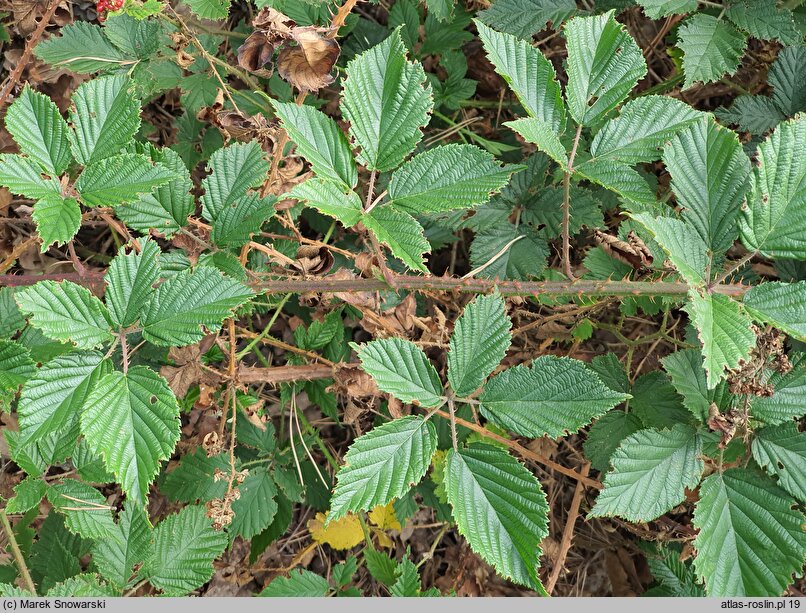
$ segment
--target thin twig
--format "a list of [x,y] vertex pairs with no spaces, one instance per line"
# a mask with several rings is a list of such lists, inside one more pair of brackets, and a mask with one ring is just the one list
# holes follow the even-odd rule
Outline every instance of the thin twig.
[[562,209],[563,213],[562,228],[562,259],[565,275],[571,280],[575,279],[571,266],[570,253],[570,189],[571,177],[574,171],[573,167],[580,139],[582,128],[582,123],[577,128],[573,143],[571,152],[568,159],[568,165],[563,177],[563,188],[564,192]]
[[34,594],[36,594],[36,587],[29,572],[23,556],[15,537],[13,530],[6,513],[5,509],[0,509],[0,519],[13,555],[15,562],[25,584],[27,589]]
[[[574,531],[574,527],[578,516],[584,490],[584,485],[582,481],[578,481],[575,489],[562,537],[559,553],[546,586],[546,591],[551,594],[559,578],[560,572],[562,571],[567,554],[570,549]],[[579,473],[586,478],[590,469],[590,464],[586,463]]]

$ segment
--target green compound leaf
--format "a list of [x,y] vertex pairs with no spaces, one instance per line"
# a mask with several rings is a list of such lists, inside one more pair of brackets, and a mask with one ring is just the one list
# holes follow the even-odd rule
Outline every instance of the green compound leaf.
[[716,473],[704,479],[700,489],[700,499],[695,508],[693,523],[700,533],[693,543],[698,553],[693,565],[700,577],[704,578],[709,596],[719,597],[780,595],[792,581],[792,575],[802,572],[803,561],[806,556],[806,535],[802,528],[804,517],[800,511],[793,510],[794,500],[767,477],[758,472],[745,469],[729,469],[722,474]]
[[151,556],[152,544],[152,529],[146,512],[136,504],[127,503],[119,516],[119,520],[115,527],[116,538],[101,539],[93,543],[92,550],[93,562],[103,578],[121,589],[129,585],[135,566],[142,563]]
[[119,66],[132,61],[114,45],[108,39],[100,26],[82,21],[76,21],[65,26],[59,30],[60,36],[52,36],[36,45],[34,49],[34,54],[43,61],[56,67],[64,67],[71,71],[81,73],[90,73],[107,70],[111,67]]
[[566,91],[570,113],[577,123],[585,125],[595,124],[622,102],[637,83],[646,73],[647,69],[641,50],[622,25],[615,20],[614,10],[598,16],[573,18],[566,25],[564,29],[568,50],[567,70],[569,79]]
[[23,312],[31,315],[30,324],[39,329],[47,336],[55,340],[72,342],[77,348],[90,349],[111,341],[113,337],[110,330],[111,317],[105,306],[85,288],[68,281],[57,283],[50,281],[42,281],[30,287],[17,291],[14,297]]
[[97,78],[85,83],[78,88],[72,98],[74,106],[69,116],[74,130],[68,133],[73,155],[82,165],[86,166],[117,154],[130,144],[140,125],[140,103],[130,91],[131,81],[124,75]]
[[28,349],[15,341],[0,339],[0,390],[16,390],[16,388],[24,383],[36,373],[36,366],[30,355]]
[[459,396],[467,396],[476,390],[492,372],[504,357],[511,341],[510,327],[512,323],[506,313],[503,299],[497,295],[480,296],[466,306],[462,316],[457,319],[448,354],[448,379],[455,393]]
[[781,123],[769,137],[759,145],[757,152],[758,161],[751,175],[750,190],[740,223],[742,239],[748,249],[759,252],[768,257],[806,259],[806,167],[806,116],[800,116],[793,120]]
[[503,124],[515,131],[528,142],[536,145],[538,150],[548,155],[564,169],[568,167],[568,159],[565,147],[552,129],[549,124],[538,118],[524,118],[513,121],[507,122]]
[[561,23],[578,10],[574,0],[495,0],[490,8],[479,12],[479,19],[486,24],[524,39],[530,39],[533,34],[545,28],[547,23],[551,22],[553,28],[559,29]]
[[289,196],[303,202],[308,206],[315,208],[321,212],[338,220],[346,227],[352,227],[361,220],[363,207],[359,195],[351,190],[345,193],[339,185],[329,180],[317,178],[311,178],[295,186],[289,194]]
[[56,199],[61,197],[61,187],[57,178],[45,175],[38,163],[30,158],[12,154],[0,154],[0,186],[6,187],[13,193],[21,195],[34,200],[49,198]]
[[806,433],[800,432],[796,423],[790,422],[778,426],[769,427],[758,430],[752,444],[753,459],[772,476],[777,476],[779,485],[795,497],[802,501],[806,500]]
[[376,206],[367,214],[363,215],[362,222],[366,228],[372,232],[378,242],[388,246],[394,256],[401,260],[408,268],[425,272],[424,255],[432,249],[424,234],[423,228],[416,219],[407,213],[396,209],[391,206]]
[[483,43],[489,59],[516,95],[528,114],[540,120],[555,133],[563,133],[566,123],[565,106],[563,102],[561,89],[552,64],[541,52],[526,41],[511,35],[498,32],[475,20],[479,35]]
[[755,318],[771,324],[800,340],[806,340],[806,282],[801,281],[793,283],[768,282],[752,287],[744,296],[743,303],[748,312]]
[[344,516],[351,511],[368,510],[388,503],[394,498],[400,498],[422,479],[429,467],[437,444],[436,430],[431,422],[426,422],[422,416],[407,416],[382,424],[354,441],[347,452],[344,465],[337,474],[337,482],[331,500],[331,508],[327,520],[329,522]]
[[664,150],[663,160],[672,176],[671,187],[680,205],[684,207],[683,218],[696,229],[703,241],[713,253],[722,254],[733,244],[738,235],[736,221],[746,193],[750,169],[750,163],[735,133],[719,126],[710,118],[704,118],[678,134]]
[[146,339],[155,344],[165,346],[182,346],[191,344],[202,339],[204,335],[201,325],[212,331],[217,330],[224,319],[231,315],[232,310],[244,304],[253,294],[247,287],[210,267],[204,266],[198,268],[193,272],[186,270],[179,273],[159,286],[147,310],[142,313],[143,334]]
[[9,108],[5,118],[6,128],[19,146],[22,153],[37,161],[49,174],[60,175],[66,170],[72,159],[68,138],[68,127],[55,104],[50,98],[31,89],[27,85]]
[[203,216],[212,222],[228,207],[247,194],[248,190],[261,184],[266,177],[269,167],[263,156],[263,151],[255,140],[248,143],[236,143],[218,150],[211,156],[209,165],[211,172],[202,182],[204,193],[201,199]]
[[277,487],[267,469],[259,468],[253,468],[238,489],[240,497],[232,503],[232,509],[235,514],[227,530],[232,536],[239,535],[248,540],[259,534],[271,524],[277,511],[278,507],[276,500],[277,493]]
[[551,438],[557,438],[569,432],[575,432],[630,396],[607,388],[599,379],[596,373],[577,360],[548,356],[541,356],[533,361],[531,367],[519,365],[497,375],[488,382],[479,398],[481,413],[495,424],[521,435],[535,438],[547,435]]
[[806,412],[803,401],[806,390],[806,360],[801,352],[790,357],[793,367],[791,371],[785,374],[776,372],[771,375],[767,382],[774,388],[774,395],[767,397],[751,397],[751,413],[753,417],[760,420],[769,425],[781,424],[802,417]]
[[207,517],[205,508],[201,506],[187,506],[179,512],[168,517],[158,524],[154,532],[154,546],[153,553],[145,563],[141,572],[155,588],[159,589],[167,596],[183,596],[207,582],[213,574],[213,561],[222,554],[228,543],[227,533],[213,529],[211,520]]
[[692,320],[703,346],[704,365],[708,389],[713,389],[725,375],[725,370],[736,368],[740,361],[749,358],[750,350],[755,346],[756,336],[752,329],[752,322],[744,313],[739,303],[724,295],[707,293],[703,295],[693,289],[689,291],[689,301],[684,308]]
[[668,255],[669,259],[684,279],[693,286],[704,286],[708,280],[708,247],[694,226],[677,219],[666,217],[654,217],[648,214],[633,214],[632,218],[639,222],[651,232],[658,243]]
[[317,177],[329,180],[339,185],[342,190],[351,190],[357,185],[358,177],[357,170],[347,138],[333,119],[310,106],[276,102],[272,103],[290,139],[297,145],[297,150],[310,164]]
[[177,178],[174,173],[158,164],[153,164],[148,157],[138,154],[126,153],[105,158],[90,165],[83,171],[74,185],[83,203],[89,207],[115,206],[136,201],[144,194],[149,193],[155,188]]
[[459,531],[467,540],[473,550],[494,567],[502,576],[541,592],[545,592],[537,575],[537,569],[541,553],[540,542],[548,533],[548,507],[544,492],[534,475],[504,450],[486,445],[474,445],[457,451],[452,449],[448,453],[445,474],[446,491]]
[[104,540],[116,540],[119,535],[112,516],[112,511],[105,498],[100,492],[91,486],[73,479],[67,479],[60,483],[52,486],[47,490],[47,498],[54,508],[65,516],[65,525],[73,532],[89,539]]
[[705,84],[717,81],[725,75],[734,73],[738,67],[747,43],[747,37],[724,20],[702,13],[697,13],[681,26],[678,33],[678,46],[684,52],[683,67],[685,77],[684,90],[699,82]]
[[291,571],[287,577],[278,577],[271,581],[259,595],[262,597],[323,597],[327,595],[330,589],[328,582],[325,578],[310,571],[303,569],[296,569]]
[[698,485],[704,469],[704,461],[700,459],[701,441],[694,429],[679,423],[670,430],[651,429],[638,431],[624,439],[611,457],[612,469],[605,477],[603,490],[598,496],[590,517],[618,516],[633,522],[646,522],[656,519],[685,500],[685,488],[693,489]]
[[21,444],[25,445],[44,440],[51,435],[69,433],[75,425],[89,395],[100,379],[111,371],[112,364],[98,352],[74,352],[53,359],[45,363],[27,383],[23,388],[18,407],[18,415],[21,439]]
[[799,33],[795,25],[792,12],[785,8],[778,8],[775,0],[734,0],[725,12],[725,16],[739,28],[748,32],[752,37],[764,40],[776,40],[786,45],[797,45],[803,43],[803,34]]
[[149,486],[159,470],[160,463],[170,456],[179,437],[179,410],[173,393],[164,379],[145,366],[133,366],[125,373],[112,371],[100,380],[86,401],[84,411],[81,416],[81,429],[91,450],[103,458],[105,466],[112,472],[132,502],[142,506],[146,504]]
[[395,171],[390,180],[388,191],[392,205],[413,215],[471,208],[488,202],[492,193],[499,191],[508,183],[511,175],[518,167],[508,166],[502,167],[491,154],[473,145],[451,144],[433,148],[415,156]]
[[661,158],[661,152],[669,139],[688,126],[698,121],[704,115],[681,101],[663,96],[649,95],[634,99],[624,104],[618,117],[607,122],[596,135],[591,145],[590,153],[594,158],[615,160],[630,164],[654,161]]
[[157,282],[160,274],[159,256],[161,251],[154,241],[146,239],[141,245],[140,253],[133,252],[126,254],[121,250],[111,263],[105,277],[107,285],[106,300],[113,322],[123,328],[130,326],[138,320],[142,311],[146,308],[154,293],[153,285]]
[[43,254],[53,244],[60,245],[65,244],[71,240],[79,230],[81,223],[81,211],[79,203],[74,198],[62,198],[58,196],[49,196],[35,203],[31,217],[36,221],[37,230],[42,240],[41,250]]
[[363,368],[373,378],[380,389],[407,403],[416,402],[423,407],[434,407],[442,404],[442,386],[437,372],[421,349],[412,342],[398,338],[391,338],[372,341],[363,345],[354,345]]
[[387,39],[350,61],[347,66],[347,77],[343,84],[341,108],[345,118],[350,124],[350,134],[359,148],[358,160],[370,170],[387,171],[397,167],[414,148],[422,136],[421,128],[427,125],[433,102],[430,86],[424,86],[426,77],[421,63],[407,61],[405,47],[400,36],[400,32],[397,28]]

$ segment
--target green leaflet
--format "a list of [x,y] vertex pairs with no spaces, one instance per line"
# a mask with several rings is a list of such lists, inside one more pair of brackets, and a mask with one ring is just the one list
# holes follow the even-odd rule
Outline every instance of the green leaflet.
[[504,357],[511,341],[510,327],[511,322],[505,311],[504,301],[499,295],[480,296],[466,306],[462,316],[457,319],[451,340],[448,356],[448,379],[455,393],[459,396],[467,396],[476,390],[492,372]]
[[338,473],[327,521],[331,521],[344,516],[350,511],[368,510],[402,496],[421,480],[429,468],[437,443],[436,430],[431,422],[426,422],[421,416],[408,416],[391,421],[377,427],[354,441],[345,457],[345,463]]
[[476,276],[487,278],[527,279],[543,272],[548,254],[548,247],[545,241],[533,230],[524,224],[516,228],[513,223],[505,222],[477,234],[471,246],[471,265],[478,271]]
[[26,86],[9,108],[5,118],[5,125],[22,152],[38,162],[50,175],[60,175],[65,171],[72,160],[68,139],[68,127],[55,104],[46,96],[37,92]]
[[55,585],[48,590],[47,595],[49,598],[60,597],[102,597],[117,596],[115,592],[110,586],[100,583],[98,575],[88,573],[84,573],[75,576]]
[[57,511],[65,515],[65,525],[73,532],[89,539],[104,540],[117,540],[119,536],[112,515],[112,511],[103,495],[93,487],[77,480],[67,479],[58,484],[48,487],[47,496],[49,501]]
[[42,239],[41,250],[44,254],[52,244],[60,245],[65,244],[71,240],[79,230],[81,222],[81,212],[79,203],[74,198],[62,198],[58,196],[49,196],[35,203],[32,215],[37,227],[37,231]]
[[[516,95],[529,115],[538,119],[553,132],[557,134],[564,132],[566,123],[565,107],[560,86],[557,81],[553,65],[541,52],[526,41],[504,33],[497,32],[476,19],[479,36],[483,43],[489,59]],[[498,6],[498,1],[493,6]]]
[[778,109],[787,116],[793,116],[806,108],[806,61],[806,46],[800,45],[781,49],[768,74],[769,85],[773,88],[772,97]]
[[730,469],[721,474],[715,473],[705,479],[700,487],[700,499],[695,508],[693,523],[700,533],[694,542],[697,555],[693,564],[699,576],[704,578],[708,595],[719,597],[780,595],[792,581],[792,575],[801,572],[806,552],[806,536],[802,529],[804,518],[802,512],[791,509],[795,501],[765,476],[755,471],[744,469]]
[[203,506],[187,506],[177,513],[169,516],[157,525],[154,531],[154,546],[152,555],[146,560],[141,572],[153,586],[160,590],[167,596],[182,596],[201,586],[209,580],[213,573],[212,562],[223,553],[228,541],[226,533],[214,530]]
[[219,247],[241,247],[251,240],[251,236],[259,232],[263,223],[274,214],[273,204],[277,201],[273,195],[262,199],[256,192],[251,192],[233,202],[222,210],[213,221],[212,226],[211,240]]
[[142,506],[146,504],[149,486],[159,469],[160,462],[170,456],[179,437],[179,410],[174,395],[163,378],[144,366],[133,366],[125,373],[115,371],[102,377],[87,399],[81,418],[81,429],[91,450],[102,457],[108,470],[112,472],[131,501]]
[[540,542],[548,533],[548,507],[544,493],[535,476],[505,451],[486,445],[475,445],[448,452],[445,474],[446,493],[460,533],[466,538],[472,549],[493,566],[501,575],[538,591],[545,592],[536,573],[541,553]]
[[519,365],[504,371],[491,379],[479,397],[481,413],[495,424],[524,436],[537,437],[547,435],[551,438],[557,438],[568,432],[575,432],[630,396],[606,388],[595,373],[578,360],[548,356],[541,356],[533,361],[531,367]]
[[20,432],[23,445],[41,441],[54,434],[65,434],[72,431],[88,397],[99,380],[111,371],[112,366],[110,361],[104,359],[100,352],[74,352],[53,359],[41,366],[36,373],[24,386],[19,400],[18,413]]
[[633,413],[629,413],[619,410],[612,410],[596,420],[589,429],[584,445],[585,456],[590,460],[592,468],[604,473],[610,466],[611,457],[623,440],[642,429],[644,426],[639,418]]
[[801,501],[806,500],[806,433],[800,432],[796,423],[788,422],[778,426],[769,427],[758,430],[752,444],[753,459],[772,476],[777,476],[779,485],[792,495]]
[[37,506],[45,495],[48,487],[46,481],[34,476],[27,476],[24,480],[17,484],[14,488],[15,497],[9,499],[5,511],[10,514],[19,513],[24,513]]
[[652,19],[657,19],[671,15],[691,12],[697,10],[697,4],[696,0],[638,0],[638,4],[642,6],[646,15]]
[[392,205],[413,215],[469,208],[488,202],[492,193],[498,191],[508,183],[511,175],[519,167],[511,166],[502,167],[491,154],[473,145],[451,144],[437,147],[416,155],[393,173],[388,190]]
[[174,173],[158,164],[154,164],[144,155],[124,153],[105,158],[88,166],[81,174],[74,185],[83,203],[89,207],[116,206],[138,200],[142,194],[148,194],[155,188],[176,178]]
[[278,116],[292,141],[296,143],[298,152],[308,160],[317,177],[329,180],[339,185],[344,190],[351,190],[357,186],[358,176],[351,149],[346,137],[333,119],[310,106],[275,101],[273,104]]
[[713,389],[725,375],[725,370],[735,368],[739,365],[740,361],[748,358],[751,350],[755,345],[756,337],[751,327],[752,322],[744,313],[740,304],[721,294],[701,293],[692,288],[689,292],[689,300],[684,308],[692,320],[703,346],[703,358],[708,389]]
[[801,281],[796,283],[767,282],[753,287],[744,295],[743,305],[753,317],[771,324],[800,340],[806,340],[806,282]]
[[43,61],[56,67],[63,67],[78,73],[90,73],[108,69],[117,65],[122,65],[128,58],[108,40],[100,26],[82,21],[77,21],[66,25],[58,31],[61,36],[52,36],[36,45],[34,49],[34,54]]
[[575,167],[575,174],[614,192],[626,200],[625,206],[629,210],[642,211],[651,210],[657,205],[657,199],[646,180],[634,169],[625,163],[593,158]]
[[695,229],[712,253],[722,254],[732,245],[738,235],[736,221],[746,194],[750,167],[749,161],[734,133],[717,125],[711,117],[701,119],[676,135],[664,150],[663,160],[672,176],[671,187],[680,205],[684,207],[683,218]]
[[61,187],[56,177],[46,177],[37,163],[31,159],[19,155],[7,154],[0,154],[0,185],[7,187],[12,193],[19,194],[34,200],[49,198],[61,198]]
[[529,39],[535,33],[545,28],[549,21],[554,29],[558,29],[563,21],[576,12],[577,8],[574,0],[495,0],[490,8],[478,12],[479,20],[491,26],[524,39]]
[[792,370],[787,374],[774,373],[769,377],[768,382],[774,388],[774,394],[769,397],[752,397],[751,402],[751,415],[769,425],[781,424],[802,417],[806,412],[804,408],[803,399],[806,392],[806,361],[804,354],[798,353],[791,356]]
[[786,118],[778,108],[775,101],[769,97],[761,95],[741,95],[733,100],[730,107],[717,109],[714,114],[724,123],[738,126],[741,131],[747,131],[755,135],[761,135],[771,130]]
[[666,217],[653,217],[648,214],[633,214],[632,217],[648,229],[666,253],[672,263],[686,282],[694,286],[703,286],[709,281],[708,268],[708,247],[702,239],[694,226],[677,219]]
[[34,361],[30,358],[30,352],[23,346],[15,341],[0,339],[0,390],[14,390],[19,386],[23,384],[35,374],[36,370]]
[[142,313],[143,336],[154,344],[165,346],[179,346],[191,344],[203,338],[202,325],[212,330],[217,329],[223,320],[231,314],[232,310],[244,304],[252,295],[252,291],[229,277],[223,275],[216,269],[204,266],[192,272],[184,270],[160,285],[147,310]]
[[230,206],[247,193],[248,189],[258,186],[266,177],[269,167],[263,156],[263,152],[256,141],[246,143],[235,143],[216,151],[210,158],[209,166],[211,173],[202,182],[204,193],[201,199],[203,216],[210,221],[215,221],[225,208]]
[[138,320],[154,293],[153,285],[157,282],[160,274],[159,258],[160,250],[154,241],[146,239],[142,244],[140,254],[133,252],[127,255],[122,251],[113,259],[105,277],[107,285],[106,299],[113,321],[122,328],[128,327]]
[[524,118],[505,123],[505,125],[511,128],[523,137],[527,142],[534,143],[540,151],[544,152],[561,166],[561,168],[566,169],[568,165],[568,159],[566,149],[558,137],[548,124],[539,118]]
[[677,351],[665,357],[662,361],[664,368],[669,375],[677,392],[683,399],[683,405],[701,422],[705,423],[709,417],[710,407],[713,402],[719,408],[724,406],[729,396],[726,384],[723,380],[714,389],[708,389],[706,381],[706,374],[702,367],[702,356],[700,351],[696,349],[686,349]]
[[585,125],[595,124],[622,102],[637,83],[646,73],[646,65],[641,50],[622,25],[614,19],[614,10],[598,16],[572,18],[564,28],[568,51],[568,82],[566,93],[570,113],[577,123]]
[[79,348],[90,349],[111,341],[113,337],[110,331],[110,314],[104,305],[86,289],[69,281],[58,283],[50,281],[41,281],[34,285],[16,292],[15,299],[23,312],[31,315],[30,323],[52,339],[71,342]]
[[693,428],[685,425],[676,425],[670,430],[649,429],[636,432],[623,440],[611,458],[612,470],[605,476],[603,489],[598,496],[590,517],[619,516],[634,522],[647,522],[655,519],[685,500],[685,488],[693,489],[698,485],[704,469],[704,463],[701,458],[701,441]]
[[96,78],[81,85],[72,97],[74,108],[70,114],[70,119],[75,129],[68,134],[73,155],[81,164],[86,166],[117,154],[129,144],[140,125],[140,101],[136,99],[130,90],[131,83],[125,75],[112,76]]
[[362,217],[362,222],[367,229],[371,231],[379,242],[388,246],[394,256],[401,260],[408,268],[425,272],[424,253],[430,252],[431,247],[424,235],[422,227],[415,218],[403,211],[398,210],[391,206],[385,205],[376,207]]
[[385,171],[395,168],[411,152],[422,137],[421,128],[427,125],[433,102],[430,87],[424,85],[426,78],[421,64],[407,61],[404,46],[398,28],[387,39],[350,61],[347,66],[347,78],[343,84],[341,108],[345,118],[350,124],[350,134],[359,148],[358,159],[363,165],[372,170]]
[[288,577],[280,576],[271,581],[258,596],[264,597],[323,597],[328,594],[330,587],[326,579],[312,572],[305,569],[295,569],[290,572]]
[[361,220],[363,208],[361,200],[358,194],[351,190],[346,193],[334,182],[319,178],[311,178],[295,186],[289,194],[289,196],[304,202],[309,206],[315,208],[321,212],[338,220],[346,227],[352,227]]
[[751,173],[750,190],[740,223],[742,241],[751,251],[758,251],[769,257],[806,259],[806,175],[806,155],[803,150],[806,145],[806,117],[801,116],[796,119],[779,124],[777,128],[757,149],[758,164]]
[[786,45],[797,45],[803,43],[803,36],[797,29],[794,22],[792,12],[786,8],[778,8],[775,0],[739,0],[731,3],[724,15],[738,27],[746,31],[755,38],[763,40],[777,40]]
[[40,591],[45,592],[58,583],[81,573],[80,558],[87,553],[89,542],[65,528],[63,516],[57,513],[50,513],[40,528],[37,541],[31,546],[31,556],[29,568],[32,576]]
[[353,344],[364,370],[371,375],[380,389],[407,403],[416,402],[423,407],[434,407],[442,404],[442,385],[435,369],[423,352],[412,342],[395,337],[387,339],[378,339],[360,346]]
[[188,5],[195,14],[204,19],[211,19],[218,20],[225,19],[229,12],[230,0],[188,0]]
[[618,117],[607,122],[596,135],[591,144],[590,153],[595,158],[616,160],[629,164],[653,161],[659,159],[666,143],[679,132],[697,121],[704,115],[681,101],[663,96],[650,95],[640,97],[625,103]]
[[678,46],[684,52],[683,67],[685,77],[684,90],[698,82],[705,84],[718,80],[725,75],[735,72],[746,47],[747,37],[725,21],[703,13],[697,13],[681,26],[678,33]]
[[240,497],[232,503],[232,509],[235,514],[228,529],[233,539],[237,534],[246,539],[250,539],[259,534],[269,526],[277,512],[278,506],[275,499],[277,495],[277,487],[267,469],[258,467],[250,470],[249,474],[238,488]]

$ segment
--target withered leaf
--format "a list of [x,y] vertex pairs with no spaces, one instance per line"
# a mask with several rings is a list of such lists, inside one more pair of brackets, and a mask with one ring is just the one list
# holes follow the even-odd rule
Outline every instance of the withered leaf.
[[271,61],[274,53],[275,47],[265,32],[258,30],[253,32],[239,48],[237,53],[239,66],[248,71],[266,77],[270,77],[272,73]]
[[284,47],[278,57],[277,65],[280,76],[301,91],[313,92],[334,82],[334,77],[330,74],[340,54],[340,47],[336,41],[322,36],[322,28],[310,27],[301,27],[293,29],[293,39],[298,43],[297,47]]
[[594,238],[604,251],[614,258],[632,267],[637,270],[645,269],[651,267],[654,259],[650,251],[641,239],[631,230],[627,236],[627,241],[623,241],[616,237],[604,233],[599,230],[593,230]]
[[270,36],[277,38],[290,38],[292,34],[292,30],[296,27],[296,22],[282,13],[270,7],[264,7],[256,16],[253,20],[252,24],[255,29],[264,31]]

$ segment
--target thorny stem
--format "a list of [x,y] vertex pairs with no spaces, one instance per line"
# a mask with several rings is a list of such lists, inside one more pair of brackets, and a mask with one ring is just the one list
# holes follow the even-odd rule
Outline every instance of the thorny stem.
[[456,422],[455,407],[454,398],[449,395],[447,399],[447,404],[449,409],[451,433],[452,443],[454,451],[458,451],[458,440],[456,426]]
[[119,336],[122,354],[122,368],[124,375],[128,373],[129,363],[129,358],[128,347],[126,339],[126,332],[121,329],[119,333]]
[[365,213],[369,212],[374,204],[373,200],[375,184],[377,176],[377,171],[373,169],[370,174],[365,202]]
[[575,279],[571,266],[570,253],[570,197],[571,177],[574,171],[573,166],[577,152],[582,129],[581,123],[577,127],[571,151],[568,160],[568,165],[563,177],[563,188],[564,192],[562,210],[563,210],[562,231],[562,257],[564,272],[570,281]]
[[[230,379],[228,383],[228,387],[230,391],[228,398],[231,402],[231,425],[229,457],[230,463],[230,472],[226,494],[222,500],[229,501],[231,496],[236,473],[235,449],[236,445],[237,401],[237,387],[236,382],[237,378],[236,359],[236,336],[234,319],[230,318],[228,321],[228,328],[230,344],[229,351],[229,373]],[[222,422],[226,420],[225,413],[222,416]]]
[[17,542],[11,525],[7,515],[5,509],[0,509],[0,521],[6,534],[7,539],[12,551],[13,556],[18,569],[28,590],[36,595],[36,587],[27,568],[24,558]]
[[716,279],[709,285],[709,290],[722,283],[734,273],[744,267],[748,263],[756,256],[758,252],[752,251],[736,262],[727,270]]

